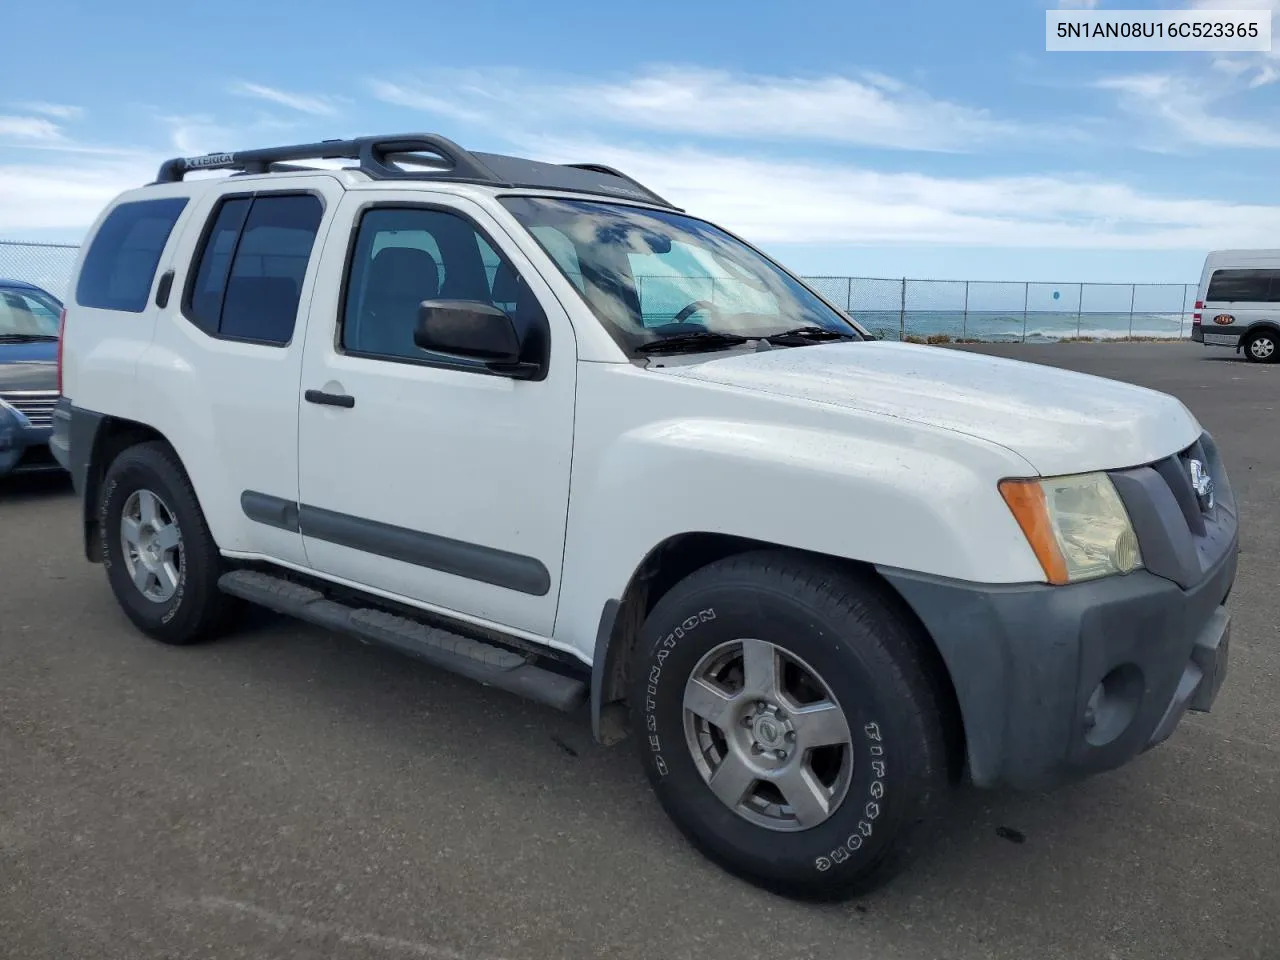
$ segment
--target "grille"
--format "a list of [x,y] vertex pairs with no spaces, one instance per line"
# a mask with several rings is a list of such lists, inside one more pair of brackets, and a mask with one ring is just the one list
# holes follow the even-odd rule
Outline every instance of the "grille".
[[52,423],[52,414],[54,406],[59,396],[57,391],[13,391],[0,393],[0,400],[22,413],[34,427],[50,427]]
[[[1198,582],[1229,550],[1237,532],[1236,508],[1233,493],[1215,443],[1208,433],[1203,433],[1198,440],[1180,452],[1145,466],[1112,473],[1112,478],[1128,510],[1143,553],[1144,562],[1149,572],[1168,578],[1186,589]],[[1213,505],[1202,504],[1193,485],[1190,463],[1197,459],[1213,482]]]
[[1216,487],[1221,481],[1199,439],[1189,447],[1152,465],[1169,488],[1182,513],[1190,532],[1198,538],[1206,535],[1206,512],[1202,507],[1192,483],[1190,461],[1198,460],[1213,479]]

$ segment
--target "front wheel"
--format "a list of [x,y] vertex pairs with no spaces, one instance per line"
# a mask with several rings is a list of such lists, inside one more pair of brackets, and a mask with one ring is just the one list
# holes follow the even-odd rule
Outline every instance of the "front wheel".
[[1246,342],[1244,349],[1247,359],[1252,362],[1265,363],[1276,362],[1280,355],[1280,337],[1274,332],[1270,330],[1264,330],[1255,334]]
[[821,564],[764,551],[730,558],[695,572],[661,599],[648,617],[637,649],[630,703],[643,765],[664,809],[694,845],[719,865],[767,889],[805,899],[840,900],[882,885],[907,862],[937,818],[950,787],[942,690],[935,671],[926,662],[924,641],[877,589]]

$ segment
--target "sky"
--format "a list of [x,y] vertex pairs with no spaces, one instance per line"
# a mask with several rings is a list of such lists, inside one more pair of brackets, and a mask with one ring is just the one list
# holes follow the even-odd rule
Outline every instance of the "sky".
[[[474,3],[222,0],[217,5],[125,0],[120,3],[19,0],[0,15],[7,42],[0,63],[0,239],[76,242],[112,195],[151,180],[165,157],[382,133],[437,132],[473,149],[616,166],[684,208],[741,234],[801,273],[914,278],[1195,283],[1208,249],[1280,245],[1280,49],[1253,54],[1045,52],[1045,1],[857,0],[648,0],[640,4],[497,0]],[[1113,0],[1117,8],[1280,7],[1280,0]],[[1049,6],[1105,9],[1108,0],[1049,0]]]

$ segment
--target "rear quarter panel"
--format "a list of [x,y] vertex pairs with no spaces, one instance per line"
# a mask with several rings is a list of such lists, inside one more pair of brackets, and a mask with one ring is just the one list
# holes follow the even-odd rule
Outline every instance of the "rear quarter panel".
[[174,252],[186,230],[191,226],[194,203],[189,201],[172,229],[153,278],[145,309],[140,313],[100,309],[79,305],[76,292],[84,260],[102,223],[111,210],[120,203],[135,200],[189,195],[181,185],[165,185],[127,192],[119,196],[98,215],[78,253],[65,300],[66,318],[63,336],[63,394],[77,406],[112,416],[148,422],[147,411],[152,408],[156,398],[135,390],[136,363],[153,339],[157,314],[154,299],[159,277],[170,267]]

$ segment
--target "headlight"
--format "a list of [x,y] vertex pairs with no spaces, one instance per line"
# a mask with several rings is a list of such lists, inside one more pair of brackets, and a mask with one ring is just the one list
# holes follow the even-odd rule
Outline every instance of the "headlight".
[[1033,549],[1050,583],[1063,584],[1133,571],[1143,565],[1137,539],[1124,506],[1111,481],[1103,472],[1035,480],[1008,480],[1000,482],[999,489]]

